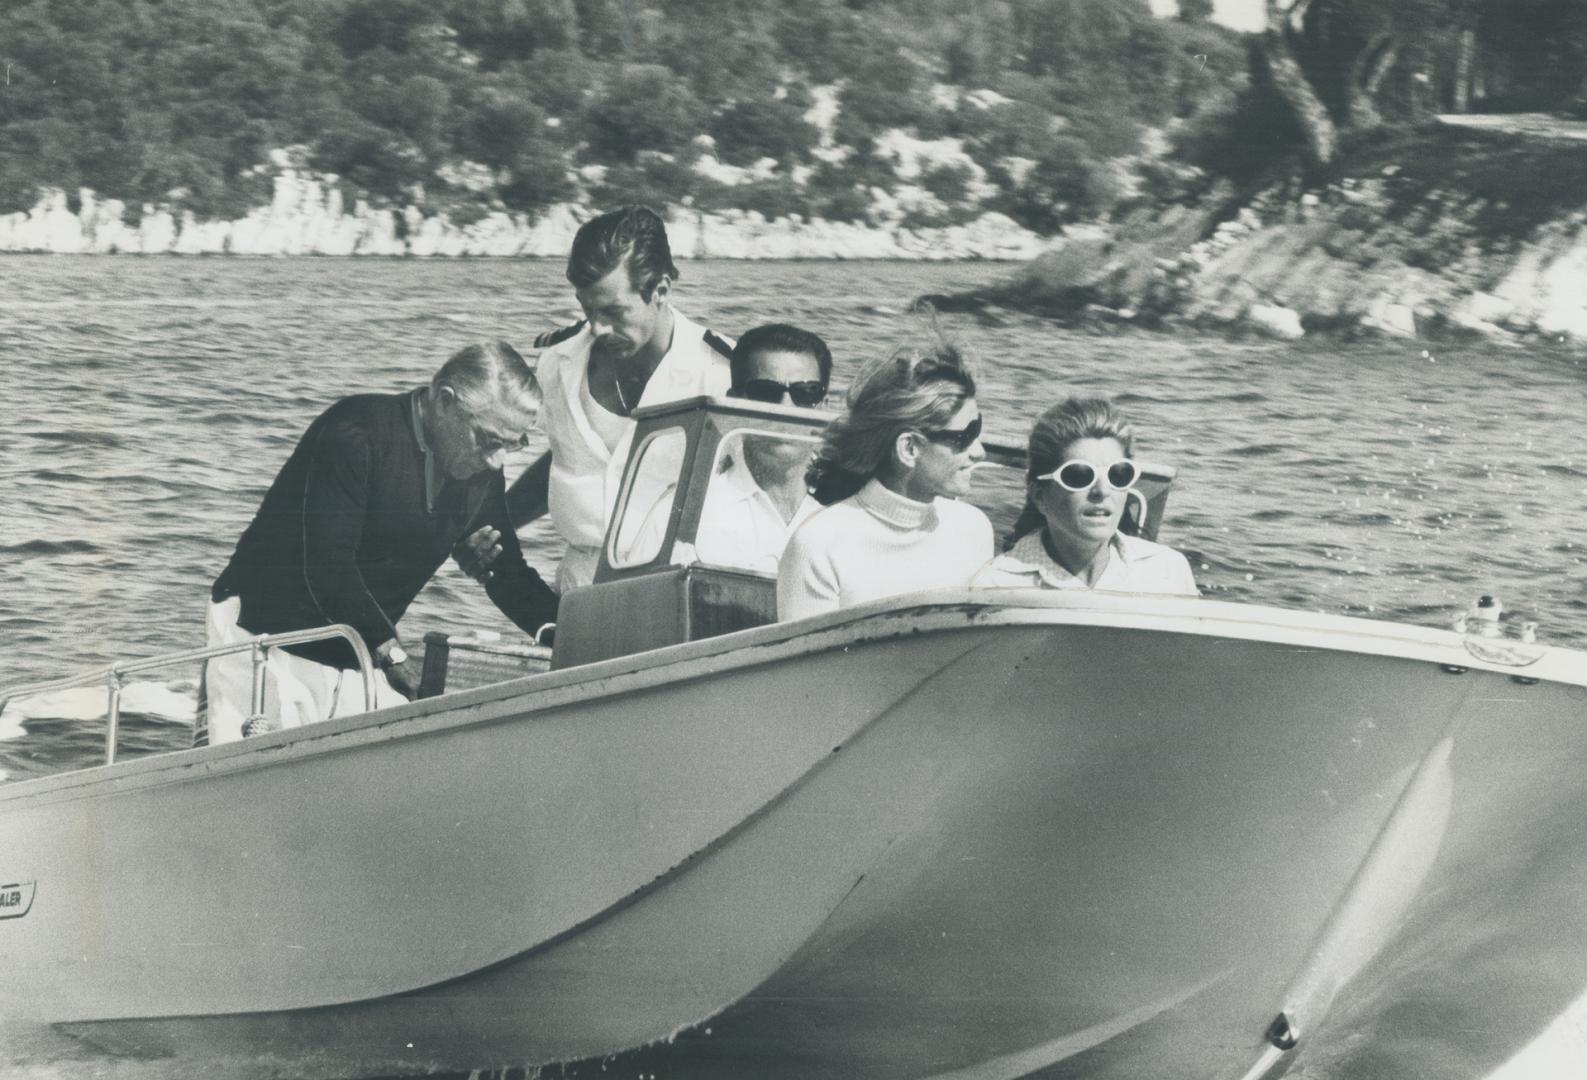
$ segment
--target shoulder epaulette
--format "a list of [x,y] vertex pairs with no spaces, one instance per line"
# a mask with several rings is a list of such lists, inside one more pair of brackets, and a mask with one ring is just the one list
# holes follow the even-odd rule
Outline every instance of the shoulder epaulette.
[[586,325],[585,320],[581,319],[570,325],[557,329],[543,332],[535,337],[533,344],[534,349],[545,349],[560,343],[578,333]]
[[712,331],[706,330],[703,335],[704,341],[711,347],[725,357],[730,358],[733,350],[732,346]]

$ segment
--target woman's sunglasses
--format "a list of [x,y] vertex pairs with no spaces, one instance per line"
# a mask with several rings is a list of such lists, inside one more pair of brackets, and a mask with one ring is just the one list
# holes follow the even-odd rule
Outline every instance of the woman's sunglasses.
[[982,418],[978,416],[964,428],[955,430],[924,431],[920,433],[930,441],[943,443],[950,446],[957,452],[964,452],[982,435]]
[[743,385],[742,394],[748,399],[763,403],[781,404],[785,393],[796,406],[809,408],[821,403],[826,397],[827,389],[820,381],[802,381],[787,383],[761,378],[747,380]]
[[[1086,492],[1097,482],[1099,474],[1098,467],[1090,462],[1079,460],[1072,460],[1062,464],[1054,471],[1036,476],[1036,480],[1052,480],[1064,489],[1073,492]],[[1127,458],[1112,462],[1103,472],[1107,486],[1116,490],[1131,488],[1139,476],[1139,469],[1133,461]]]

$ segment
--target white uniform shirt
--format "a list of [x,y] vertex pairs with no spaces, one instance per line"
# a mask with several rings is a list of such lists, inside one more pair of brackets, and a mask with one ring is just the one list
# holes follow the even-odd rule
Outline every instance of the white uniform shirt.
[[[539,419],[550,445],[549,510],[553,525],[569,547],[556,576],[559,592],[591,582],[601,544],[612,513],[635,428],[634,421],[624,419],[625,432],[615,447],[609,447],[587,415],[580,395],[595,338],[587,325],[542,353],[535,369],[545,397]],[[725,393],[732,382],[728,357],[706,340],[707,331],[675,309],[672,344],[649,379],[635,409],[699,395]]]
[[[1188,560],[1182,554],[1167,546],[1116,532],[1110,542],[1109,560],[1094,588],[1115,591],[1199,595]],[[1070,573],[1049,556],[1042,541],[1042,530],[1038,528],[1020,538],[1010,550],[992,559],[975,576],[972,585],[999,587],[1043,587],[1067,589],[1088,589],[1084,580]]]

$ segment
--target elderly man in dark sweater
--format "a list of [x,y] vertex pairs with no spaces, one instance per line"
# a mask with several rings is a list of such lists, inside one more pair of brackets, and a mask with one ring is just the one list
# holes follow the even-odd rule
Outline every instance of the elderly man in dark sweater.
[[[449,359],[426,386],[398,394],[364,394],[341,399],[312,423],[272,485],[213,588],[207,627],[210,644],[340,622],[357,630],[378,663],[375,708],[415,696],[422,667],[403,647],[396,626],[408,606],[466,534],[487,527],[499,534],[502,549],[484,586],[498,608],[531,635],[556,616],[558,596],[525,561],[507,512],[502,461],[507,451],[525,446],[541,397],[533,372],[511,346],[498,342],[469,346]],[[354,652],[343,640],[330,640],[273,652],[266,679],[266,728],[290,726],[366,710]],[[209,661],[205,673],[208,740],[217,743],[240,738],[250,709],[253,664],[247,652]]]

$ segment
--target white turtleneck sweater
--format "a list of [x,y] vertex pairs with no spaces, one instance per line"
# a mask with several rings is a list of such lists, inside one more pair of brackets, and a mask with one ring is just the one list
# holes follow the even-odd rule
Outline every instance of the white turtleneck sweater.
[[965,585],[993,553],[993,529],[985,513],[966,503],[939,497],[927,504],[898,495],[872,479],[857,494],[816,512],[793,534],[781,558],[778,574],[778,616],[783,622],[915,590]]

